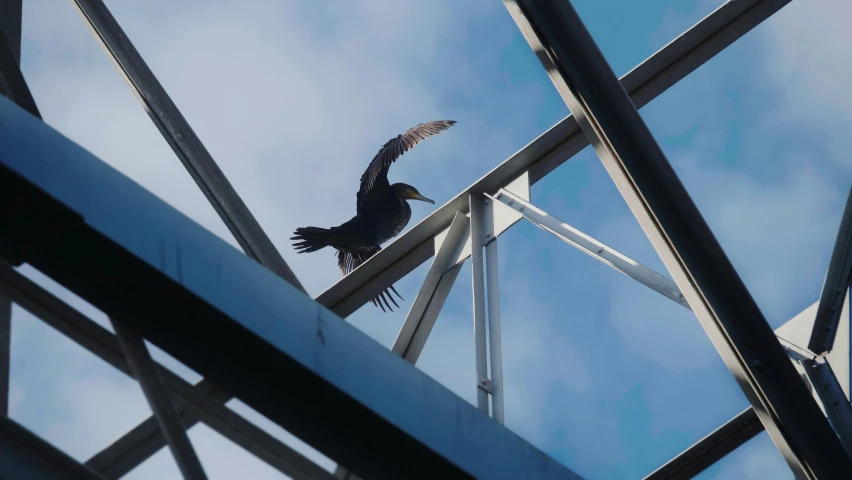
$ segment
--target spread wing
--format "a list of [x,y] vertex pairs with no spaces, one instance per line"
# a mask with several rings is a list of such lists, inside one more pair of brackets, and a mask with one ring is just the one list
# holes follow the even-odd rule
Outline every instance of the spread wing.
[[382,182],[387,183],[387,174],[391,164],[398,158],[422,140],[446,130],[455,124],[454,119],[422,123],[388,141],[378,152],[360,178],[360,187],[357,197],[357,212],[361,213],[363,205],[367,202],[368,197],[374,186]]
[[[337,251],[338,260],[338,264],[344,276],[350,273],[359,266],[381,250],[381,246],[366,252],[360,253],[353,253],[341,251]],[[399,306],[390,293],[392,290],[402,301],[402,298],[392,285],[388,288],[381,292],[370,301],[374,305],[379,307],[386,312],[385,305],[389,311],[393,311],[388,299],[399,309]]]

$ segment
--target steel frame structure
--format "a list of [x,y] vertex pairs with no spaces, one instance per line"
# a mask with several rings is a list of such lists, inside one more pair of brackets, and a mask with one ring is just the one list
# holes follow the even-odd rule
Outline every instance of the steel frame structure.
[[[477,410],[503,424],[504,417],[496,239],[522,218],[694,312],[753,405],[651,474],[648,479],[691,478],[766,428],[798,478],[841,479],[852,470],[852,411],[847,394],[828,364],[852,278],[852,198],[850,194],[806,346],[772,332],[636,111],[785,6],[791,0],[731,0],[617,80],[568,0],[503,0],[571,111],[570,115],[501,164],[313,300],[343,319],[431,257],[435,257],[390,352],[415,365],[464,261],[471,257],[476,369],[471,387],[477,390]],[[126,374],[138,379],[154,415],[81,466],[48,446],[11,421],[0,417],[0,449],[9,447],[10,437],[44,461],[62,467],[44,478],[119,478],[168,445],[185,479],[206,478],[184,430],[201,421],[288,476],[297,479],[356,478],[341,467],[333,475],[225,407],[234,395],[208,378],[192,386],[152,360],[140,336],[167,343],[156,328],[140,324],[132,315],[114,316],[114,336],[4,263],[0,265],[0,413],[7,415],[11,305],[16,303]],[[174,151],[237,240],[246,255],[276,274],[294,293],[304,289],[101,0],[71,1]],[[675,281],[641,265],[529,203],[529,187],[591,143]],[[12,0],[0,7],[0,92],[37,119],[41,116],[20,70],[20,0]],[[428,442],[416,429],[399,434],[354,406],[345,410],[379,426],[382,432],[421,453],[406,458],[421,462],[418,474],[398,462],[390,462],[390,470],[419,475],[441,472],[448,476],[495,473],[475,460],[462,460]],[[344,464],[378,479],[386,476],[338,446],[333,446],[311,437]],[[0,252],[13,265],[26,260],[3,239]],[[552,478],[579,477],[544,461]],[[286,413],[276,411],[266,416],[283,423],[295,423]],[[321,323],[317,327],[323,347],[333,330]],[[0,469],[36,468],[28,464],[0,464]],[[260,404],[255,391],[232,384]],[[327,422],[319,430],[339,428],[351,438],[352,432]],[[293,296],[293,302],[307,309],[310,302]],[[514,449],[532,448],[509,441]],[[382,408],[365,400],[367,409]]]

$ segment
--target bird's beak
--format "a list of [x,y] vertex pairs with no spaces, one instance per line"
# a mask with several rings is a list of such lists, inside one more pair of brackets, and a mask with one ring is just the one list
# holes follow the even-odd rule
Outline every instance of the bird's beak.
[[431,204],[435,204],[435,201],[424,196],[416,193],[412,193],[412,199],[423,201]]

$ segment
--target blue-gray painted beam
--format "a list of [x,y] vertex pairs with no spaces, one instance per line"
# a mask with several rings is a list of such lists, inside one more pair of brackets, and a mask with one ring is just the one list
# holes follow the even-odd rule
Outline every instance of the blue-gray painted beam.
[[11,419],[0,416],[0,479],[7,480],[107,480],[90,469],[80,464],[63,452],[51,445]]
[[[180,111],[171,99],[102,0],[71,0],[74,6],[123,77],[165,139],[246,254],[259,262],[304,292],[304,288],[219,167]],[[111,462],[134,455],[129,451],[112,450],[112,457],[102,459]],[[138,430],[137,435],[119,444],[131,444],[145,441]]]
[[8,294],[0,287],[0,416],[9,416],[9,410],[10,365],[11,343],[12,311],[12,301]]
[[[202,380],[193,386],[162,365],[157,364],[157,368],[171,394],[186,429],[202,421],[221,435],[294,480],[331,480],[331,474],[310,460],[247,420],[224,404],[234,396],[207,380]],[[0,290],[7,292],[13,302],[115,368],[131,377],[135,377],[114,335],[0,260]],[[86,466],[110,479],[121,478],[167,444],[154,417],[149,417],[130,432],[85,462]]]
[[852,190],[851,188],[841,221],[820,298],[812,332],[807,348],[817,354],[822,354],[831,350],[835,339],[845,297],[850,284],[850,276],[852,276]]
[[363,478],[517,478],[564,479],[578,476],[337,316],[277,276],[6,99],[0,97],[0,256],[28,263],[215,383],[231,391],[243,402]]
[[630,99],[569,0],[504,0],[505,5],[544,67],[562,98],[578,119],[581,127],[622,195],[728,368],[735,377],[768,433],[796,475],[802,478],[842,478],[852,472],[852,462],[783,350],[763,315]]
[[18,65],[20,65],[21,53],[22,19],[22,6],[23,0],[3,0],[0,4],[0,34],[3,38],[8,43],[10,50]]
[[[528,171],[530,183],[535,183],[589,145],[572,114],[565,118],[463,191],[344,278],[316,297],[317,301],[344,318],[365,304],[379,292],[409,273],[434,255],[433,238],[449,226],[456,212],[469,212],[468,199],[470,194],[495,193]],[[637,108],[641,108],[736,41],[790,2],[792,0],[730,0],[621,78],[621,82]]]

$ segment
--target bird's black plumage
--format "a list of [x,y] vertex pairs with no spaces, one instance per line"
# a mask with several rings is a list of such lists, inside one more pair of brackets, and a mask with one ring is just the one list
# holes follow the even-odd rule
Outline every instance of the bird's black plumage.
[[[402,155],[421,141],[453,126],[456,122],[450,119],[419,124],[385,143],[361,177],[359,190],[356,196],[356,215],[348,221],[336,227],[327,228],[309,227],[298,228],[291,240],[297,240],[294,246],[299,253],[313,252],[329,246],[337,250],[338,265],[344,275],[348,274],[381,250],[381,245],[399,234],[409,222],[412,212],[407,200],[433,201],[423,196],[413,187],[404,183],[389,184],[387,176],[390,166]],[[390,294],[390,290],[402,299],[391,285],[371,301],[375,305],[392,310],[388,298],[395,306],[400,307]]]

